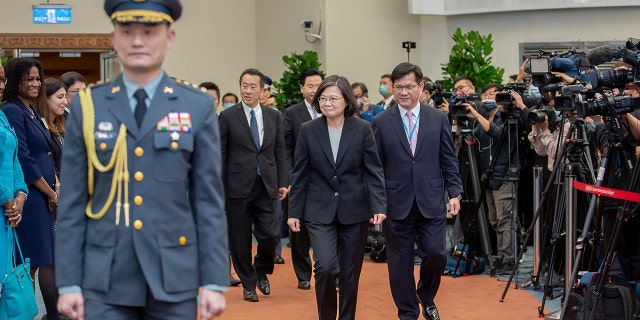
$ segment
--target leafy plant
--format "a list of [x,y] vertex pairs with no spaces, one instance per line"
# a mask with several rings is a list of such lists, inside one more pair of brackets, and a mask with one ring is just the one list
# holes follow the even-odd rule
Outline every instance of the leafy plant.
[[321,65],[319,61],[317,52],[307,50],[301,54],[293,53],[289,56],[283,56],[282,59],[287,68],[284,72],[280,81],[274,81],[273,86],[277,92],[276,99],[277,105],[280,107],[290,104],[295,101],[302,101],[303,98],[298,81],[301,73],[310,68],[319,69]]
[[463,34],[459,27],[451,38],[456,42],[452,48],[448,63],[442,65],[444,80],[443,84],[446,90],[453,90],[453,82],[456,76],[468,76],[475,80],[475,87],[479,89],[492,82],[501,83],[505,69],[492,66],[492,59],[490,56],[493,51],[492,46],[493,42],[491,33],[485,36],[473,30]]

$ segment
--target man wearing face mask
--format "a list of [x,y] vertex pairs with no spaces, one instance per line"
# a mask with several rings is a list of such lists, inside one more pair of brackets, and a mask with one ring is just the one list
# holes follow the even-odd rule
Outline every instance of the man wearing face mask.
[[383,96],[383,100],[382,100],[376,104],[383,106],[385,110],[397,104],[394,98],[394,95],[391,89],[393,84],[391,80],[391,74],[385,74],[381,76],[379,84],[379,93]]
[[[487,113],[487,117],[483,116],[469,104],[465,104],[468,112],[468,118],[477,119],[477,125],[474,130],[474,135],[477,139],[479,144],[480,158],[479,165],[481,172],[486,172],[490,165],[492,158],[497,157],[494,170],[485,193],[488,210],[489,221],[496,234],[498,251],[495,266],[498,274],[510,273],[513,269],[515,264],[514,255],[514,226],[513,219],[515,214],[516,182],[510,179],[520,168],[517,145],[518,134],[516,128],[505,128],[508,123],[508,116],[514,116],[508,113],[504,106],[496,104],[495,99],[499,84],[491,83],[482,89],[482,107]],[[514,91],[510,91],[514,101],[514,107],[520,110],[521,119],[526,119],[528,112],[519,94]],[[497,144],[504,130],[509,130],[504,138],[501,149],[497,151]],[[462,89],[456,87],[457,91]]]
[[375,105],[370,102],[368,95],[368,90],[365,84],[358,82],[354,82],[351,86],[353,93],[357,100],[358,109],[357,113],[361,119],[371,122],[373,117],[384,111],[383,107],[379,105]]

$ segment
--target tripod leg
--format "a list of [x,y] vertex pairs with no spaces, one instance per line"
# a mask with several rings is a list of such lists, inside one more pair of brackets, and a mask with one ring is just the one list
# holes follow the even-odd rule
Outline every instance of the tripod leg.
[[485,212],[480,199],[485,196],[481,193],[481,185],[479,176],[477,163],[475,157],[475,151],[471,143],[466,143],[469,163],[469,168],[472,181],[473,191],[475,197],[476,207],[478,208],[477,213],[477,219],[483,251],[486,256],[491,275],[495,275],[495,268],[492,257],[489,237],[487,220]]

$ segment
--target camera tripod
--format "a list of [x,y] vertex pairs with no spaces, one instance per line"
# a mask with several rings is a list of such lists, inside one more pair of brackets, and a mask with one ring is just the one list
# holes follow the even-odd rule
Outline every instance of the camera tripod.
[[[475,161],[473,145],[475,141],[470,129],[463,128],[461,136],[464,141],[468,151],[473,188],[475,198],[473,202],[474,206],[472,212],[476,212],[482,241],[483,249],[489,261],[490,270],[491,276],[495,275],[495,268],[491,254],[486,218],[483,204],[486,199],[485,194],[493,175],[497,162],[500,157],[505,140],[511,141],[511,136],[513,132],[517,133],[518,119],[512,114],[515,112],[505,111],[500,115],[504,120],[500,136],[495,145],[495,153],[492,154],[490,163],[482,180],[478,177],[477,163]],[[518,179],[517,174],[518,170],[517,165],[519,163],[516,155],[516,159],[512,159],[511,149],[509,149],[507,166],[504,171],[502,176],[495,179],[507,182],[514,182],[516,186],[514,193],[517,189],[517,183]],[[513,247],[513,257],[518,252],[517,229],[514,225],[517,218],[513,211],[510,211],[511,219],[511,227]],[[513,199],[513,208],[517,208],[517,198],[514,194],[508,199]],[[517,139],[515,139],[515,149],[517,152]],[[512,167],[514,161],[516,166]],[[464,242],[469,242],[466,238]]]
[[[485,254],[490,270],[492,276],[495,272],[495,268],[492,260],[487,221],[483,206],[477,206],[482,196],[480,179],[478,175],[478,169],[474,147],[476,140],[470,128],[466,127],[461,130],[461,134],[457,137],[456,150],[456,155],[460,160],[460,148],[464,145],[466,148],[467,159],[470,164],[466,174],[470,174],[473,192],[473,197],[471,200],[468,194],[465,194],[466,202],[471,202],[473,207],[478,209],[471,212],[477,212],[476,220],[480,235],[483,253]],[[465,245],[470,242],[465,236]],[[473,224],[472,220],[469,224]]]
[[[584,122],[580,120],[576,120],[569,128],[565,140],[570,142],[574,141],[573,136],[576,130],[579,137],[583,139],[575,139],[575,143],[569,144],[573,146],[569,163],[565,169],[564,195],[566,199],[565,203],[567,218],[567,224],[575,224],[575,192],[571,186],[572,182],[579,167],[581,150],[574,147],[581,144],[584,149],[586,154],[590,154],[588,146],[586,143],[587,137]],[[567,152],[566,148],[560,148],[560,153],[556,158],[553,169],[540,198],[538,207],[534,215],[530,227],[526,230],[527,235],[523,243],[528,243],[536,224],[544,207],[545,201],[553,183],[558,175],[559,169]],[[499,302],[503,302],[521,259],[525,251],[521,251],[516,261],[516,266],[510,276],[501,298]],[[543,297],[542,306],[538,308],[539,316],[544,316],[543,310],[547,292],[551,283],[551,272],[548,272],[548,277],[545,283],[545,294]],[[559,238],[560,234],[561,222],[556,222],[563,217],[557,213],[558,209],[554,218],[553,236]],[[566,239],[572,239],[575,227],[566,227]],[[587,157],[587,164],[593,174],[593,165],[590,157]],[[572,260],[566,258],[565,270],[567,268],[571,269]],[[535,286],[538,282],[538,274],[531,278]],[[556,247],[554,246],[552,253],[552,259],[555,258]],[[549,263],[549,268],[552,268],[553,263]],[[556,246],[558,242],[556,238]]]
[[[543,288],[543,297],[538,312],[540,317],[544,316],[543,312],[547,297],[552,299],[560,296],[553,296],[553,292],[551,287],[553,275],[552,269],[559,248],[562,231],[562,223],[565,216],[565,279],[567,279],[568,272],[571,268],[572,262],[570,253],[573,247],[577,202],[576,192],[572,187],[573,181],[577,176],[583,183],[588,181],[581,164],[582,155],[585,155],[590,181],[594,181],[593,170],[593,164],[591,160],[584,121],[576,120],[569,128],[564,139],[565,143],[557,157],[551,174],[540,199],[540,204],[536,211],[531,225],[528,230],[526,243],[531,235],[530,230],[534,230],[546,198],[552,185],[557,185],[556,196],[550,241],[552,247],[549,259],[546,279]],[[539,281],[541,267],[537,267],[538,273],[531,276],[531,281],[536,289],[540,288]],[[564,170],[560,169],[564,162]],[[556,130],[562,130],[562,125]],[[563,141],[558,140],[558,146]],[[542,261],[537,262],[542,266]],[[559,139],[563,137],[560,133]]]
[[[629,154],[622,146],[622,142],[620,138],[620,131],[621,129],[620,120],[616,118],[607,118],[606,121],[609,140],[605,145],[604,156],[598,172],[598,179],[595,185],[600,186],[606,182],[608,166],[611,159],[618,151],[623,158],[622,162],[632,174],[628,189],[630,192],[637,185],[638,179],[639,167],[637,161],[635,168],[631,163]],[[623,206],[619,208],[614,225],[611,240],[606,249],[605,258],[600,277],[595,288],[593,297],[585,297],[585,299],[593,299],[593,306],[597,305],[602,296],[602,289],[615,258],[615,246],[618,240],[623,221],[629,218],[631,212],[629,201],[625,201]],[[575,281],[577,275],[579,263],[583,257],[584,244],[595,210],[596,197],[594,195],[591,200],[584,227],[575,247],[576,251],[575,264],[570,276],[566,282],[565,296],[560,319],[564,319],[567,314],[568,299],[571,294],[571,289]],[[635,318],[640,320],[640,307],[635,313]],[[590,316],[589,320],[593,320],[596,312],[592,312]]]

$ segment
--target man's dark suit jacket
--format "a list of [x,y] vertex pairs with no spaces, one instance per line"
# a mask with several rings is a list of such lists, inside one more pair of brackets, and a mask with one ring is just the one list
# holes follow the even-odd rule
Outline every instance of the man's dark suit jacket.
[[260,149],[256,148],[242,103],[240,103],[221,112],[219,120],[220,126],[223,174],[223,179],[225,186],[226,197],[233,198],[243,198],[249,196],[255,182],[257,169],[260,165],[260,173],[267,192],[273,200],[278,196],[278,188],[289,186],[289,168],[285,150],[282,118],[279,112],[269,107],[259,106],[262,111],[264,135]]
[[427,218],[434,218],[445,214],[446,209],[443,188],[447,190],[450,197],[455,197],[463,192],[458,169],[458,161],[456,157],[447,115],[434,108],[420,103],[420,114],[417,144],[414,157],[409,147],[408,140],[401,118],[399,107],[395,105],[373,119],[372,124],[378,149],[378,154],[384,167],[385,183],[388,202],[387,211],[387,218],[400,220],[406,218],[415,198],[420,212]]
[[341,224],[351,224],[366,221],[375,213],[385,213],[386,203],[383,184],[384,179],[370,124],[362,119],[351,117],[345,118],[336,161],[334,161],[325,116],[302,124],[295,150],[295,162],[291,195],[289,202],[289,217],[301,219],[307,222],[331,223],[336,217]]
[[294,152],[300,129],[303,123],[312,120],[311,116],[304,101],[288,108],[283,111],[284,123],[284,131],[286,151],[289,164],[293,166],[294,160]]

